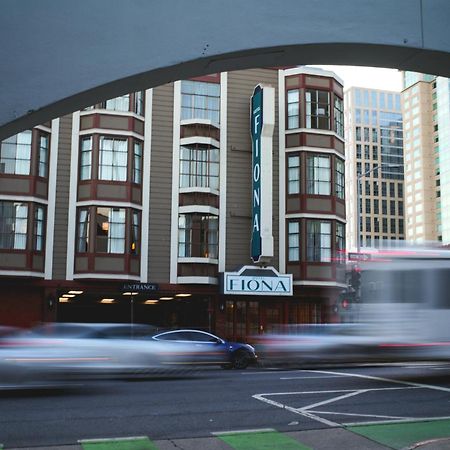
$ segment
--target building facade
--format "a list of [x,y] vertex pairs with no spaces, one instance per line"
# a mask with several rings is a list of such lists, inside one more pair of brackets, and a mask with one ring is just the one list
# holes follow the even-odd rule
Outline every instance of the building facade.
[[345,91],[346,181],[347,211],[348,222],[347,227],[347,246],[350,251],[368,247],[376,248],[390,245],[392,241],[403,240],[405,235],[404,212],[404,176],[402,115],[400,94],[395,92],[353,87]]
[[406,211],[406,218],[408,225],[407,239],[417,242],[430,241],[441,241],[446,245],[450,243],[449,206],[450,208],[450,165],[449,161],[450,141],[450,82],[448,78],[410,72],[404,72],[404,88],[402,92],[403,102],[403,111],[405,119],[405,152],[405,164],[407,172],[405,181],[407,206]]
[[[343,83],[331,72],[306,67],[286,69],[257,69],[216,74],[178,82],[104,101],[1,142],[0,204],[1,238],[0,259],[0,323],[26,326],[41,320],[95,322],[140,322],[165,327],[186,326],[208,329],[228,338],[238,339],[272,330],[281,324],[337,322],[336,306],[338,295],[345,286],[345,173]],[[274,252],[269,264],[281,274],[293,275],[293,295],[225,294],[221,283],[224,274],[250,264],[250,239],[252,231],[252,147],[250,135],[250,98],[257,84],[275,88],[271,190]]]

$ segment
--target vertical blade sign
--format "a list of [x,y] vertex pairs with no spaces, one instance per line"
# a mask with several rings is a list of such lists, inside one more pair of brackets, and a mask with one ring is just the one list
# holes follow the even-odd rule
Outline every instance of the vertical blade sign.
[[251,124],[252,152],[252,224],[251,247],[251,257],[254,263],[258,263],[261,255],[261,136],[263,117],[263,92],[262,88],[259,84],[255,89],[251,101]]

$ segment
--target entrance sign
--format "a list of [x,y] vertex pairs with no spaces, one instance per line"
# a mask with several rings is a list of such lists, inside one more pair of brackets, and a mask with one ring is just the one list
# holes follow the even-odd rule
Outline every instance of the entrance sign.
[[280,274],[274,267],[258,268],[251,266],[244,266],[237,272],[225,272],[223,275],[223,280],[222,293],[226,295],[262,295],[293,296],[293,291],[292,274]]
[[160,289],[159,288],[158,284],[150,283],[124,283],[122,286],[122,291],[127,292],[143,292],[143,293],[156,291]]
[[251,117],[252,159],[252,224],[251,247],[251,257],[254,263],[268,263],[273,257],[272,212],[272,144],[275,120],[275,89],[269,86],[257,85],[251,99]]

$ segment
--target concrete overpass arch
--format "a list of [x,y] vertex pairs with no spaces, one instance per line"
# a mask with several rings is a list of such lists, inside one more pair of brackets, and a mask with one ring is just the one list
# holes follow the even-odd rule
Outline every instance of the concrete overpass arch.
[[450,76],[450,2],[446,0],[286,0],[282,2],[275,0],[192,0],[126,0],[67,1],[51,0],[3,0],[0,4],[0,139],[35,125],[106,99],[183,78],[224,71],[257,67],[309,64],[347,64],[396,68]]

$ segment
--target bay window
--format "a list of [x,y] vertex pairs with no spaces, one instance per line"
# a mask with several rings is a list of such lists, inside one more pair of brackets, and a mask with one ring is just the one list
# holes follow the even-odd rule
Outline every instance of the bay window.
[[205,187],[217,190],[219,189],[219,149],[208,145],[194,144],[196,145],[182,146],[180,149],[180,188],[199,187]]
[[331,221],[309,220],[307,222],[307,261],[312,262],[331,262]]
[[214,83],[186,80],[181,81],[181,119],[208,119],[217,124],[220,122],[220,84]]
[[97,253],[105,252],[106,253],[123,254],[125,251],[125,229],[126,219],[125,208],[114,208],[98,207],[96,210],[96,240],[95,245]]
[[331,183],[330,160],[330,156],[308,155],[307,158],[307,193],[317,195],[330,195],[331,191]]
[[81,139],[81,145],[80,168],[80,180],[86,180],[91,178],[92,168],[92,137],[85,137]]
[[289,221],[288,224],[288,261],[300,261],[300,223],[297,221]]
[[179,214],[179,221],[178,257],[202,257],[216,259],[218,258],[218,217],[213,215],[206,215],[198,213],[192,213],[188,214]]
[[336,222],[336,260],[341,263],[345,263],[345,225],[339,222]]
[[44,235],[45,211],[43,206],[35,206],[34,229],[34,242],[33,246],[35,251],[44,251]]
[[128,94],[107,100],[102,106],[106,109],[108,110],[117,111],[128,112],[130,108],[130,96],[131,95]]
[[287,116],[288,120],[287,127],[288,129],[292,129],[299,128],[299,92],[298,88],[293,90],[287,90]]
[[7,201],[0,201],[0,249],[11,250],[25,250],[27,242],[28,216],[28,204],[24,203]]
[[142,142],[135,140],[134,143],[133,166],[133,182],[137,184],[140,184],[142,180],[142,149],[143,145]]
[[341,159],[336,159],[336,169],[335,176],[336,192],[336,196],[341,199],[344,199],[345,194],[345,174],[344,163]]
[[76,248],[77,252],[83,253],[88,251],[89,247],[89,243],[90,213],[88,208],[80,208],[78,211],[77,237],[76,244]]
[[127,165],[128,147],[126,139],[121,139],[104,137],[102,136],[99,141],[99,180],[122,181],[127,181]]
[[47,177],[48,171],[48,166],[49,144],[49,135],[40,135],[39,145],[38,162],[38,175],[41,177]]
[[334,130],[340,137],[344,137],[344,115],[343,100],[337,97],[334,97]]
[[6,174],[23,175],[30,175],[31,157],[32,130],[28,130],[10,137],[1,142],[0,157],[0,173]]
[[288,194],[296,194],[300,193],[300,156],[288,156]]
[[307,90],[305,94],[306,98],[306,128],[330,130],[330,95],[328,91],[312,90]]

